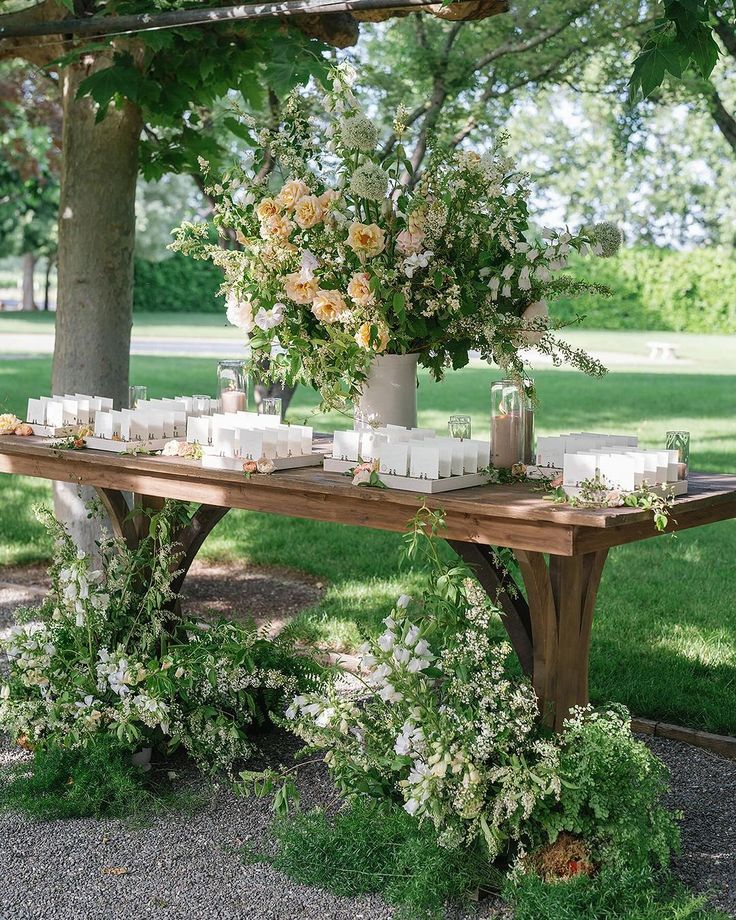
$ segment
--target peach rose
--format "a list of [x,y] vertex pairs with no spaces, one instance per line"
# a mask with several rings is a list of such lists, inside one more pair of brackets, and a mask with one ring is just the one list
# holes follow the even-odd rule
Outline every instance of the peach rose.
[[341,315],[347,310],[347,306],[341,293],[336,290],[325,290],[319,289],[316,294],[313,301],[312,312],[320,321],[327,323],[333,323],[341,318]]
[[366,350],[373,350],[379,353],[385,351],[388,344],[389,334],[387,327],[382,324],[376,324],[378,337],[378,343],[374,346],[371,342],[371,323],[366,322],[361,325],[354,338],[358,345]]
[[262,221],[266,220],[278,214],[278,207],[275,200],[270,197],[266,197],[258,204],[255,210],[258,218]]
[[318,281],[315,277],[308,280],[304,280],[300,272],[294,272],[285,276],[284,285],[285,294],[287,298],[298,304],[307,304],[313,301],[318,291]]
[[385,249],[385,235],[383,229],[375,224],[364,224],[355,222],[350,225],[348,234],[347,243],[359,257],[371,257],[379,254]]
[[404,230],[397,235],[396,246],[400,253],[405,255],[417,253],[421,250],[423,241],[426,238],[424,232],[420,231],[412,232],[408,230]]
[[257,461],[253,460],[246,460],[243,464],[243,472],[248,476],[256,472],[257,472]]
[[305,195],[299,199],[296,205],[294,213],[294,219],[300,228],[304,229],[308,229],[314,226],[322,220],[323,214],[323,209],[319,197],[312,195]]
[[21,420],[14,415],[9,413],[4,414],[0,414],[0,435],[10,435],[14,434],[16,428],[21,424]]
[[22,423],[15,429],[14,434],[21,437],[33,435],[33,430],[32,426],[26,423]]
[[276,214],[261,222],[261,236],[263,239],[276,238],[287,240],[294,227],[294,223],[286,217],[280,214]]
[[370,285],[370,274],[363,272],[356,272],[352,276],[347,288],[347,292],[350,298],[359,306],[371,306],[375,301],[375,297]]
[[334,189],[328,189],[319,196],[319,202],[324,212],[326,212],[330,207],[332,203],[336,202],[339,198],[339,192]]
[[408,229],[410,233],[415,234],[424,232],[426,220],[426,211],[423,207],[417,209],[410,214],[408,218]]
[[293,210],[300,198],[310,193],[310,190],[304,181],[299,179],[292,179],[286,182],[276,197],[275,201],[278,207],[289,210]]

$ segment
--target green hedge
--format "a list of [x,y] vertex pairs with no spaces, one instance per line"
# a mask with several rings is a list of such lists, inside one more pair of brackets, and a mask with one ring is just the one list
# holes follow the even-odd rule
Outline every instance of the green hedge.
[[[626,249],[613,259],[576,258],[572,264],[572,273],[578,278],[607,284],[614,291],[612,299],[589,297],[558,300],[552,307],[553,316],[570,321],[579,311],[587,315],[585,327],[591,329],[663,330],[736,334],[736,256],[726,249],[704,248],[688,252],[651,248]],[[176,253],[159,263],[136,259],[134,309],[141,312],[223,312],[223,299],[216,296],[223,272],[210,263],[196,260]]]
[[588,297],[558,300],[551,308],[555,318],[570,320],[579,312],[586,313],[585,327],[591,329],[612,329],[657,330],[736,334],[736,258],[733,252],[725,249],[703,248],[687,252],[650,248],[625,249],[613,259],[576,258],[570,268],[575,277],[608,285],[614,291],[611,299]]
[[134,312],[178,312],[197,313],[204,312],[221,313],[225,310],[223,298],[215,296],[223,279],[222,271],[208,262],[193,259],[176,252],[171,257],[157,262],[136,258],[135,265]]

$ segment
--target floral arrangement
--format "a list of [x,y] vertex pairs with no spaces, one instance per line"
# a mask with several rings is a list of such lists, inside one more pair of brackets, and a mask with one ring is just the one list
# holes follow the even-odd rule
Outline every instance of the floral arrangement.
[[[228,320],[246,332],[253,355],[270,378],[315,385],[329,406],[356,395],[374,355],[418,353],[420,362],[439,380],[447,368],[465,366],[473,349],[521,381],[524,369],[520,349],[533,345],[559,363],[566,360],[590,374],[603,374],[602,365],[554,336],[547,303],[554,296],[606,289],[576,282],[561,274],[572,251],[607,256],[615,254],[622,238],[616,226],[606,223],[578,231],[546,229],[537,236],[529,222],[530,182],[504,150],[504,135],[482,155],[472,151],[434,151],[424,172],[415,176],[402,144],[405,113],[398,111],[393,129],[397,140],[389,155],[381,152],[377,127],[363,112],[351,88],[353,74],[344,66],[333,72],[333,85],[321,104],[330,124],[313,124],[304,113],[304,100],[296,93],[285,101],[280,125],[261,129],[249,115],[241,119],[263,157],[258,163],[234,166],[218,179],[210,175],[208,163],[201,161],[209,194],[216,202],[212,223],[185,223],[176,229],[172,249],[213,262],[223,269]],[[241,248],[224,248],[214,237],[237,240]],[[282,348],[272,354],[274,339]]]
[[169,502],[163,510],[151,516],[149,534],[134,551],[118,540],[104,539],[100,544],[101,568],[94,568],[91,558],[77,549],[65,530],[46,509],[39,514],[55,541],[55,556],[50,571],[53,588],[41,608],[26,610],[0,646],[9,662],[9,675],[0,686],[0,728],[31,747],[52,743],[71,749],[84,747],[96,737],[108,736],[135,749],[149,744],[169,752],[181,745],[202,770],[232,772],[235,764],[253,754],[252,728],[266,720],[269,710],[299,689],[316,687],[316,672],[307,659],[293,656],[285,643],[268,640],[256,630],[228,623],[188,622],[177,615],[170,581],[176,576],[177,555],[170,535],[180,508]]
[[29,436],[33,435],[33,428],[28,424],[23,422],[12,413],[0,414],[0,436],[6,435]]
[[599,712],[583,708],[572,713],[561,735],[552,735],[542,727],[531,684],[511,677],[508,667],[509,645],[491,640],[492,609],[463,564],[447,567],[438,555],[432,539],[442,518],[426,508],[416,517],[409,544],[414,553],[423,544],[434,573],[430,587],[422,600],[401,596],[385,621],[385,632],[362,647],[361,675],[364,691],[356,700],[335,689],[297,695],[285,712],[287,723],[313,749],[326,749],[325,760],[342,794],[399,803],[408,814],[434,825],[441,844],[448,847],[483,845],[490,860],[501,859],[523,867],[525,858],[567,833],[583,841],[592,858],[630,865],[665,863],[678,835],[673,821],[661,805],[665,770],[647,748],[632,737],[627,712],[614,708]]

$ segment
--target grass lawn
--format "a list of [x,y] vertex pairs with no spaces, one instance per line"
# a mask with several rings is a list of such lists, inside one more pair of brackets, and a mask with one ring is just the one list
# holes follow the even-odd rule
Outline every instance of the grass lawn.
[[[226,321],[224,309],[211,313],[138,313],[134,314],[133,334],[139,337],[158,338],[175,338],[203,336],[208,338],[229,339],[242,342],[242,333]],[[0,314],[0,352],[3,333],[14,334],[50,334],[54,330],[55,316],[54,312],[30,312],[14,311]]]
[[[614,699],[626,703],[635,714],[736,735],[736,522],[727,522],[612,550],[601,587],[591,655],[591,696],[596,703]],[[637,433],[644,444],[660,445],[668,428],[686,428],[692,432],[694,468],[736,473],[736,360],[730,359],[734,346],[715,337],[690,337],[699,367],[675,372],[643,373],[628,369],[618,370],[601,381],[592,381],[577,373],[543,369],[535,374],[542,404],[540,434],[574,430],[611,430]],[[230,512],[202,550],[205,557],[239,559],[245,564],[285,564],[317,576],[329,583],[323,603],[301,615],[296,626],[319,641],[353,647],[362,632],[374,632],[396,594],[417,589],[423,573],[399,570],[400,535],[246,512]],[[32,513],[33,503],[50,495],[47,484],[20,478],[0,477],[0,564],[46,559],[50,548]],[[450,375],[440,386],[423,378],[419,392],[420,424],[442,429],[452,411],[469,411],[477,435],[488,433],[488,386],[497,373],[487,368],[471,367]],[[147,385],[152,395],[213,391],[214,361],[199,359],[133,357],[131,379]],[[51,359],[4,361],[0,365],[0,410],[22,413],[26,397],[48,392]],[[295,422],[309,414],[315,404],[314,393],[301,389],[289,413]],[[324,431],[335,427],[342,420],[336,415],[312,420]],[[636,352],[644,339],[634,333],[628,351]],[[623,348],[627,337],[612,332]]]

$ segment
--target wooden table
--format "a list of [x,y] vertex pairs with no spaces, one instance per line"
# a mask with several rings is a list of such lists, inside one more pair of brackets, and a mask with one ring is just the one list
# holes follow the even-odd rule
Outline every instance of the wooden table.
[[[589,510],[551,504],[529,485],[495,485],[446,493],[427,500],[429,507],[444,509],[447,525],[444,537],[475,570],[483,588],[499,603],[505,628],[526,673],[531,677],[546,721],[558,729],[571,707],[588,702],[588,652],[597,591],[609,548],[657,536],[650,512],[624,508]],[[345,477],[314,467],[245,479],[242,474],[201,469],[197,462],[163,457],[135,457],[98,451],[59,451],[44,445],[39,438],[0,437],[0,471],[95,487],[108,511],[116,533],[134,546],[140,535],[140,520],[129,515],[131,507],[126,493],[132,493],[134,506],[158,507],[166,497],[199,505],[178,537],[184,551],[181,581],[207,535],[230,507],[403,532],[422,499],[415,493],[356,488]],[[676,501],[668,533],[736,517],[736,475],[691,474],[689,495]],[[492,547],[512,548],[526,588],[526,599],[494,557]]]

